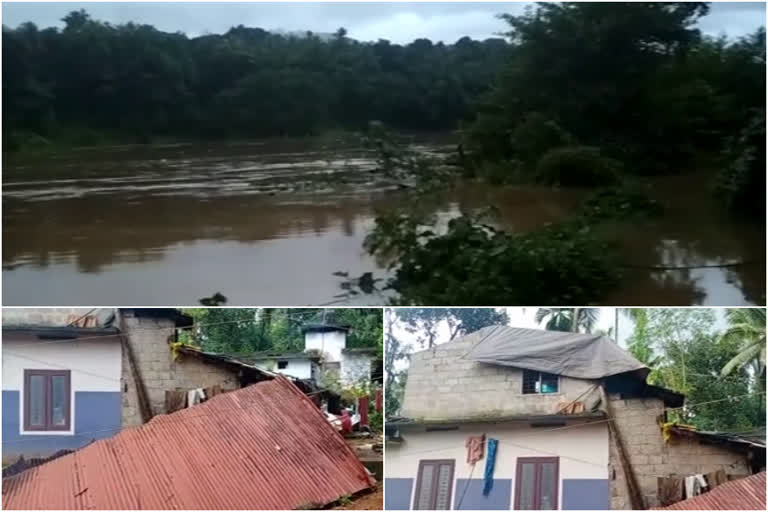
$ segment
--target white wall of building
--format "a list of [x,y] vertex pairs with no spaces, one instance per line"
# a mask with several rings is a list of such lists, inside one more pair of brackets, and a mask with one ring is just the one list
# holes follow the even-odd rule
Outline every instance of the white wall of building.
[[[254,361],[255,365],[270,371],[298,378],[303,379],[310,379],[313,377],[312,372],[312,368],[313,362],[308,359],[288,359],[282,360],[278,358],[273,359],[267,359]],[[287,365],[285,369],[278,368],[278,361],[286,361]]]
[[[71,371],[70,417],[73,418],[70,432],[20,432],[26,435],[71,435],[75,428],[75,391],[93,391],[120,392],[121,364],[121,345],[118,337],[111,337],[79,341],[75,340],[58,341],[48,340],[40,340],[33,336],[12,334],[3,337],[2,366],[2,390],[7,391],[19,391],[21,397],[24,396],[24,369],[51,370],[67,369]],[[22,418],[23,400],[19,400],[20,412]]]
[[[607,479],[609,472],[609,434],[605,423],[584,425],[563,430],[549,430],[557,427],[541,427],[519,426],[499,424],[477,424],[460,426],[459,430],[441,431],[415,431],[411,428],[402,432],[404,440],[402,444],[388,443],[386,449],[386,479],[408,478],[413,479],[412,493],[415,487],[420,460],[455,459],[454,490],[451,495],[456,497],[456,480],[469,478],[472,467],[466,463],[467,451],[465,444],[467,437],[484,434],[499,441],[497,450],[494,479],[511,479],[514,493],[517,462],[518,457],[559,457],[559,499],[562,504],[562,479]],[[486,457],[477,463],[472,479],[482,479]]]
[[311,331],[305,333],[305,350],[317,350],[325,355],[325,362],[341,362],[342,358],[342,351],[346,346],[346,332],[340,331],[318,332]]

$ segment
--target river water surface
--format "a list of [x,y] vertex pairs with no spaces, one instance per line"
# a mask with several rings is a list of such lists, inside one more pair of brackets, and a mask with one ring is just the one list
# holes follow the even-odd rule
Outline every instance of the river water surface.
[[[406,192],[379,177],[372,156],[358,148],[308,138],[238,144],[182,145],[142,147],[132,146],[75,150],[32,160],[9,160],[3,167],[3,296],[5,305],[197,305],[199,300],[220,291],[231,305],[307,306],[331,303],[380,304],[388,300],[383,293],[341,299],[341,280],[334,272],[344,271],[353,276],[372,271],[376,277],[387,277],[382,267],[361,248],[377,211],[404,202]],[[655,180],[652,192],[668,207],[665,217],[636,229],[622,223],[609,234],[622,244],[622,258],[631,267],[687,267],[746,262],[736,267],[669,270],[626,268],[621,285],[603,303],[615,305],[729,305],[765,303],[765,229],[728,219],[712,200],[704,177],[682,176]],[[441,197],[436,213],[443,218],[491,204],[499,206],[499,223],[513,230],[530,230],[568,217],[584,197],[584,192],[527,186],[494,187],[474,184],[461,186]],[[414,140],[415,148],[438,153],[449,149],[445,140]]]

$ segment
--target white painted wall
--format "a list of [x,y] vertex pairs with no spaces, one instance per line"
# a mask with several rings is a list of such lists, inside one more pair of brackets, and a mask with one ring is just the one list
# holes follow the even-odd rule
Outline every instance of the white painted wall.
[[341,381],[344,386],[353,386],[357,384],[366,383],[370,381],[371,373],[371,358],[370,354],[360,353],[341,353],[342,360],[340,367],[340,377]]
[[313,377],[312,372],[312,361],[308,359],[286,359],[287,363],[287,367],[283,369],[279,369],[277,363],[282,359],[277,358],[271,359],[256,360],[254,365],[261,367],[270,371],[302,379],[310,379]]
[[[609,474],[609,435],[606,423],[583,425],[563,430],[546,432],[552,427],[532,428],[528,426],[521,426],[498,424],[477,424],[460,426],[459,430],[426,432],[409,429],[402,432],[404,440],[402,444],[388,443],[386,449],[386,478],[414,478],[413,492],[418,474],[418,468],[420,460],[439,459],[455,459],[454,489],[451,496],[455,496],[455,480],[469,477],[471,466],[465,462],[467,453],[465,445],[467,437],[485,433],[487,437],[499,440],[497,451],[494,477],[512,479],[512,489],[514,494],[517,457],[559,457],[559,487],[558,498],[562,500],[562,480],[571,478],[594,479],[607,479]],[[471,478],[483,478],[485,458],[477,466]]]
[[342,331],[332,331],[328,332],[305,332],[305,350],[317,350],[325,354],[325,362],[341,362],[342,358],[342,351],[346,346],[346,333]]
[[[15,334],[3,335],[2,346],[2,389],[10,391],[19,390],[20,397],[24,397],[24,369],[71,369],[71,389],[70,404],[71,430],[58,432],[19,432],[24,435],[71,435],[75,429],[74,396],[75,391],[98,391],[121,392],[121,345],[118,337],[108,337],[81,341],[73,340],[60,341],[40,340],[35,336]],[[20,398],[20,410],[24,400]]]

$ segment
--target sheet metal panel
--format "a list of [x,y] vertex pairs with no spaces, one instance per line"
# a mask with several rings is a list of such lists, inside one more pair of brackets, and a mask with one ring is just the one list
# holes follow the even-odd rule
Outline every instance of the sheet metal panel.
[[762,472],[751,476],[725,483],[704,494],[658,509],[663,510],[766,510],[766,473]]
[[204,403],[169,415],[158,416],[142,427],[130,428],[111,438],[97,441],[77,451],[3,481],[3,509],[293,509],[324,505],[371,487],[375,483],[341,436],[327,421],[319,409],[293,384],[285,378],[278,377],[235,391],[219,395]]

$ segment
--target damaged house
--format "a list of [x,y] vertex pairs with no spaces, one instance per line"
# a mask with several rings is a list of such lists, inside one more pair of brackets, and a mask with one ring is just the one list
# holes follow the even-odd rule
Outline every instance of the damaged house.
[[[64,450],[76,449],[96,439],[111,437],[125,427],[142,425],[156,415],[174,411],[222,392],[239,389],[251,384],[273,379],[279,374],[238,358],[207,352],[178,342],[178,329],[191,326],[194,319],[176,309],[164,308],[139,309],[131,308],[89,310],[81,308],[23,309],[6,308],[3,313],[2,444],[4,463],[13,462],[20,457],[43,457]],[[290,379],[318,404],[323,401],[338,403],[338,396],[329,391],[319,390],[311,374],[307,378],[302,374]]]
[[326,420],[325,416],[299,388],[285,377],[279,376],[235,391],[215,396],[202,404],[170,414],[157,416],[143,426],[127,428],[113,437],[96,441],[72,453],[64,455],[3,480],[2,509],[107,509],[130,510],[142,509],[277,510],[319,508],[370,489],[376,483],[342,437]]
[[685,484],[697,475],[706,475],[715,484],[765,470],[765,442],[705,432],[668,423],[668,410],[683,407],[684,395],[646,383],[649,369],[604,336],[491,326],[455,340],[412,355],[400,416],[387,421],[385,508],[392,510],[423,509],[509,510],[514,509],[644,509],[683,500]]

